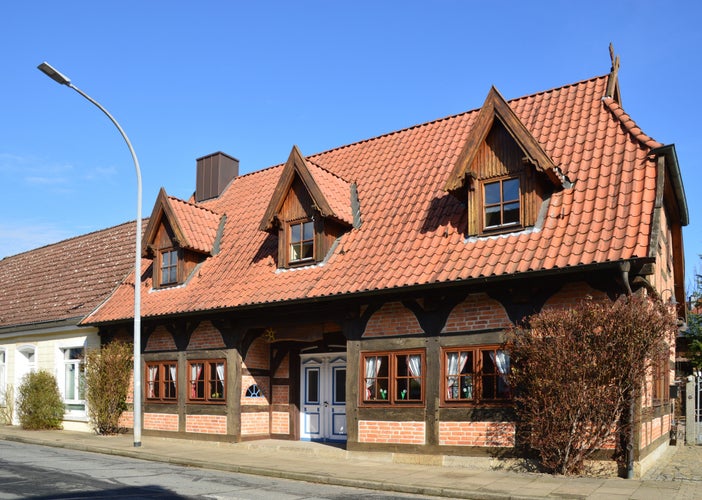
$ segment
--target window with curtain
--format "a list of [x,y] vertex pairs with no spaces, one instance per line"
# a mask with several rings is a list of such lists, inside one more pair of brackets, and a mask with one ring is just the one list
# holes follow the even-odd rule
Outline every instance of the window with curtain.
[[424,400],[424,384],[425,378],[424,351],[399,351],[395,352],[373,353],[363,353],[361,357],[362,370],[363,374],[361,391],[362,397],[362,402],[372,404],[389,404],[393,405],[412,404],[421,404]]
[[510,368],[509,354],[495,346],[478,346],[472,347],[443,349],[442,369],[443,373],[443,383],[442,398],[444,403],[449,404],[491,402],[497,402],[511,399],[511,394],[508,379]]
[[188,362],[188,400],[192,402],[219,403],[225,402],[225,394],[226,386],[225,382],[226,364],[224,360],[199,360]]
[[147,362],[145,372],[146,381],[145,382],[145,393],[146,399],[150,401],[173,402],[177,401],[177,363],[174,361],[166,361],[162,362]]

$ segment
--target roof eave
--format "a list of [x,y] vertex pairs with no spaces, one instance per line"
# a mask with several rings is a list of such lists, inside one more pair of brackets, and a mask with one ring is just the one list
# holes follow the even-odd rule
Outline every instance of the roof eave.
[[664,156],[671,178],[673,191],[674,191],[679,208],[682,227],[689,225],[689,212],[683,183],[675,146],[674,144],[669,144],[651,150],[651,153],[657,156]]

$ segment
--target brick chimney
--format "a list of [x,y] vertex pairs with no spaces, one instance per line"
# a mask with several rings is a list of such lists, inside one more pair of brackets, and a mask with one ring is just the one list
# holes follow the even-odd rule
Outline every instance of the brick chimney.
[[239,164],[239,160],[221,152],[218,152],[196,159],[196,186],[195,201],[198,202],[218,197],[224,190],[231,180],[238,176]]

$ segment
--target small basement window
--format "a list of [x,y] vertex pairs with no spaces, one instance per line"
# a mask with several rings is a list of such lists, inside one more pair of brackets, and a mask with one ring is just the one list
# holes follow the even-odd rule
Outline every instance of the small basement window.
[[247,398],[262,398],[263,394],[257,384],[252,384],[247,388],[245,396]]

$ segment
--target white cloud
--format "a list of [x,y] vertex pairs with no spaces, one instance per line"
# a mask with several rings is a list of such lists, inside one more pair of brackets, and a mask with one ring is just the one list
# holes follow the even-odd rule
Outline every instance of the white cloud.
[[0,222],[0,258],[13,255],[54,243],[58,242],[73,236],[66,228],[64,228],[45,223],[39,223],[28,221],[23,222],[17,221],[12,223]]

